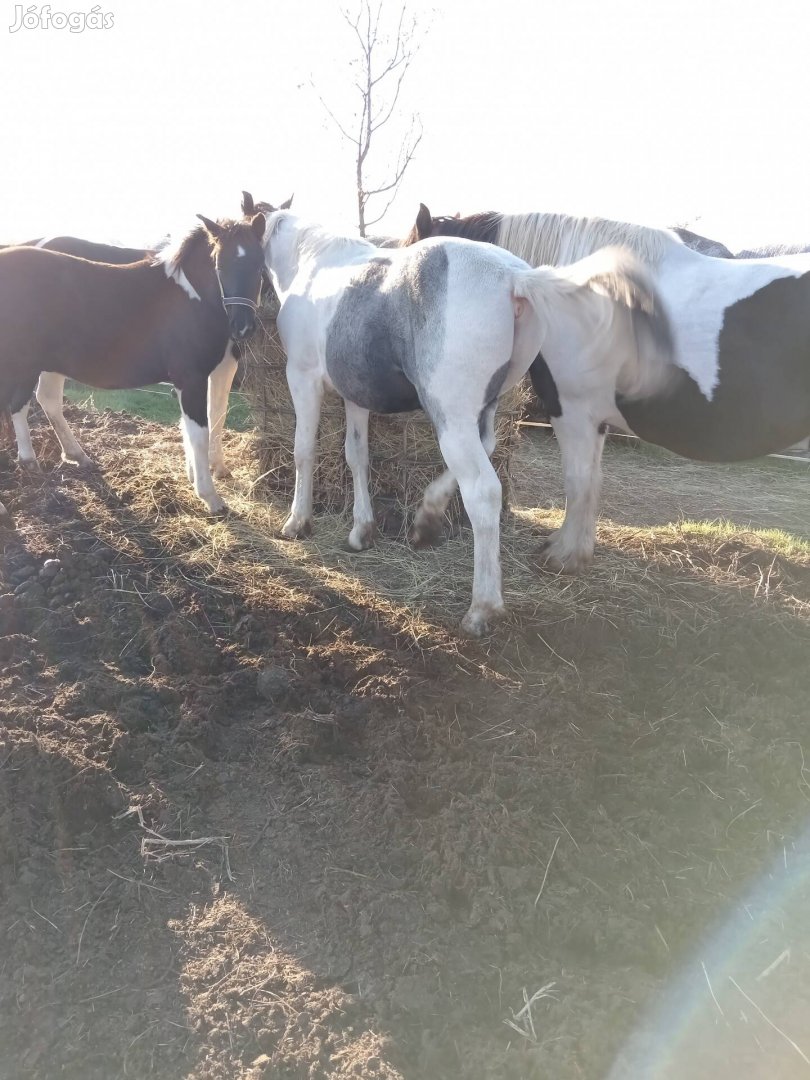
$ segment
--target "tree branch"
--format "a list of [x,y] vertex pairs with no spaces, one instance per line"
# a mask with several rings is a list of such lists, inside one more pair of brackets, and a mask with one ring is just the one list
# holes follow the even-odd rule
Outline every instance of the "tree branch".
[[[340,119],[316,89],[320,103],[341,134],[355,149],[356,191],[360,234],[365,235],[365,227],[382,219],[395,199],[405,173],[422,139],[421,121],[418,134],[414,137],[416,118],[412,119],[410,129],[402,144],[392,180],[368,189],[365,173],[372,149],[377,147],[374,135],[393,120],[399,105],[404,79],[419,48],[416,38],[417,18],[407,10],[407,0],[399,8],[395,22],[389,21],[390,33],[386,32],[385,12],[387,0],[356,0],[354,12],[342,8],[341,15],[356,42],[357,52],[350,64],[359,76],[351,85],[361,98],[349,121]],[[371,222],[365,222],[365,211],[370,200],[381,195],[391,195],[382,212]]]

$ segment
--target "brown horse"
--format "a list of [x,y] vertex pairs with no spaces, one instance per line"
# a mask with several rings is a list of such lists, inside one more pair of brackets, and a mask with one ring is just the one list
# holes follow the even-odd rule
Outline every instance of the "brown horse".
[[[21,464],[37,467],[26,418],[31,393],[43,371],[74,378],[89,385],[109,389],[133,388],[160,381],[171,381],[179,393],[186,458],[196,491],[212,513],[225,508],[214,488],[208,459],[209,445],[206,384],[209,376],[222,361],[229,338],[240,341],[253,332],[263,265],[264,215],[256,214],[250,221],[217,223],[206,218],[176,246],[125,266],[94,262],[42,248],[18,247],[0,251],[0,410],[11,411]],[[66,458],[81,458],[84,454],[64,421],[54,428]]]
[[[237,368],[240,346],[229,340],[223,358],[208,378],[209,460],[213,478],[224,478],[230,474],[225,462],[222,442],[230,390]],[[92,261],[119,265],[140,261],[155,254],[155,250],[124,247],[96,242],[66,235],[30,241],[23,246],[37,247],[72,255]],[[55,431],[68,432],[68,442],[72,451],[64,458],[81,466],[88,466],[92,462],[69,431],[63,413],[65,376],[55,372],[42,372],[36,390],[36,397]],[[253,210],[245,216],[255,216]],[[191,471],[189,476],[193,483]]]

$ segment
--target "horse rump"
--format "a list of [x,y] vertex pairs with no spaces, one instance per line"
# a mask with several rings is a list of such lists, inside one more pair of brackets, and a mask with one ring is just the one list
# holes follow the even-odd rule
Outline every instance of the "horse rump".
[[[598,364],[608,364],[615,355],[623,359],[615,374],[615,391],[626,399],[642,398],[663,392],[672,379],[674,346],[669,318],[649,270],[626,248],[609,246],[566,267],[542,267],[514,272],[514,295],[529,300],[541,320],[551,324],[564,312],[581,324],[587,337],[591,359]],[[616,318],[621,311],[628,315],[631,338],[626,335],[627,322]]]

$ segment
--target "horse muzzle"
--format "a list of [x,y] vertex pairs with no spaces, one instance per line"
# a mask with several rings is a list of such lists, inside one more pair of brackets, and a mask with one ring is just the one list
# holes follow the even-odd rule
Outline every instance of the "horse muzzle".
[[256,326],[256,316],[257,306],[254,302],[242,297],[227,297],[222,299],[228,315],[231,337],[237,340],[245,340],[254,333]]

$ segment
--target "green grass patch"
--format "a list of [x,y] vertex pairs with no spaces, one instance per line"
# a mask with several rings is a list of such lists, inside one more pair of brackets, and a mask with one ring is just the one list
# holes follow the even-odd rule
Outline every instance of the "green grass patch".
[[810,559],[810,542],[782,529],[768,528],[743,528],[738,524],[727,520],[707,521],[690,520],[686,519],[677,523],[674,527],[686,537],[698,540],[723,542],[738,540],[744,535],[747,539],[755,536],[764,549],[791,559]]
[[[180,412],[178,400],[168,385],[161,384],[130,390],[98,390],[70,380],[65,385],[65,397],[70,401],[98,410],[123,411],[155,422],[171,425],[179,422]],[[250,413],[244,398],[237,391],[230,395],[226,426],[232,430],[243,431],[251,427]]]

